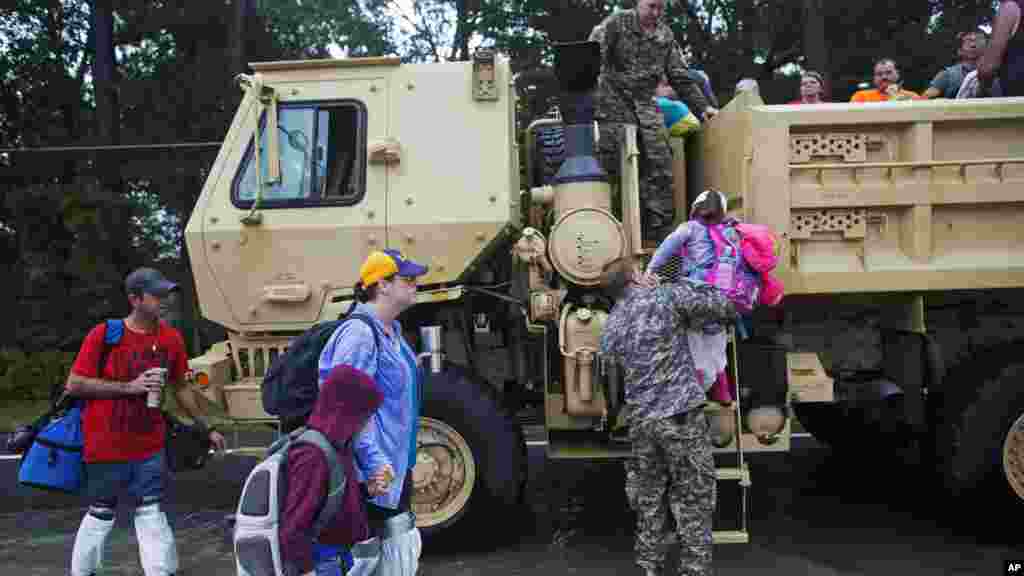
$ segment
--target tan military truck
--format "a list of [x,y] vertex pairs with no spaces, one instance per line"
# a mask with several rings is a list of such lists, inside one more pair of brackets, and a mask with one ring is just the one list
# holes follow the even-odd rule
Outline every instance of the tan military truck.
[[[196,386],[238,421],[272,421],[259,405],[261,375],[294,336],[318,322],[336,318],[351,306],[358,267],[367,252],[391,246],[430,266],[415,306],[401,319],[411,341],[422,348],[421,327],[443,344],[428,352],[413,501],[419,525],[428,533],[471,524],[496,506],[514,505],[523,497],[527,461],[522,429],[505,399],[531,392],[538,398],[550,458],[620,458],[630,452],[622,437],[622,382],[617,370],[597,354],[598,337],[611,305],[595,287],[603,264],[619,256],[639,252],[638,148],[633,127],[623,130],[621,165],[614,189],[592,155],[595,133],[587,95],[598,70],[593,43],[559,47],[560,117],[517,127],[515,80],[505,57],[482,50],[469,62],[409,65],[392,58],[259,63],[239,79],[245,94],[187,226],[186,239],[203,316],[227,329],[229,338],[190,362]],[[1016,100],[805,107],[764,107],[755,92],[735,97],[692,146],[701,182],[729,193],[737,216],[773,227],[784,241],[784,257],[778,273],[788,288],[784,315],[757,315],[755,329],[772,335],[731,345],[731,364],[740,381],[739,410],[716,412],[716,447],[734,458],[719,469],[719,480],[751,485],[743,451],[788,451],[792,420],[771,407],[793,405],[826,440],[838,442],[834,427],[822,424],[849,415],[844,394],[832,395],[841,373],[826,374],[813,338],[805,348],[790,311],[809,296],[827,302],[884,303],[890,323],[878,377],[851,385],[859,397],[898,407],[885,413],[936,445],[952,464],[969,445],[978,464],[961,483],[976,484],[991,474],[1024,495],[1024,475],[1018,454],[1024,442],[1024,395],[1017,394],[1013,356],[986,381],[962,384],[974,391],[953,413],[933,406],[950,384],[940,377],[941,355],[925,330],[924,299],[956,290],[996,290],[1023,286],[1022,215],[1024,102]],[[736,530],[717,530],[717,542],[747,542],[744,517]],[[676,211],[685,213],[688,200],[680,153]],[[928,436],[938,420],[952,424]]]

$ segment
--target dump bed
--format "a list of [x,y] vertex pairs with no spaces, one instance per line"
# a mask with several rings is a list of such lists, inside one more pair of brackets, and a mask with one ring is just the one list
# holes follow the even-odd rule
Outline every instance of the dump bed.
[[782,236],[784,253],[778,272],[789,294],[822,294],[970,289],[1024,286],[1024,98],[802,106],[765,106],[755,92],[740,93],[707,128],[700,140],[705,184],[726,191],[733,202],[729,209],[747,221],[769,225]]

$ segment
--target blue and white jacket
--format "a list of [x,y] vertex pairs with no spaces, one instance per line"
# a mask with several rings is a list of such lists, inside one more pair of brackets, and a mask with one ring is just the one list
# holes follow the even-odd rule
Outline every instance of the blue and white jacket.
[[395,478],[388,492],[371,500],[374,505],[397,510],[406,474],[410,473],[416,461],[416,436],[420,410],[418,389],[420,385],[415,353],[402,335],[401,325],[397,320],[392,323],[390,337],[384,330],[384,325],[376,316],[372,308],[365,304],[358,304],[353,312],[364,314],[373,320],[372,328],[364,322],[356,320],[343,323],[329,339],[320,355],[318,384],[322,384],[330,370],[338,364],[346,364],[363,371],[373,378],[383,395],[383,402],[354,440],[354,450],[358,480],[364,483],[366,478],[385,464],[390,464],[395,471]]

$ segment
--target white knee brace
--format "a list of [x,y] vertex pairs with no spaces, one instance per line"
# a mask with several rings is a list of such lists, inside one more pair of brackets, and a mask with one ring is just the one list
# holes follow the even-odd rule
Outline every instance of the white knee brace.
[[422,545],[421,536],[418,528],[414,528],[398,535],[385,539],[381,543],[381,554],[375,576],[413,576],[417,574]]
[[139,546],[141,564],[146,576],[170,576],[178,570],[178,560],[174,538],[165,514],[161,509],[159,502],[139,506],[135,511],[134,518],[135,528]]
[[76,535],[72,554],[71,567],[71,576],[89,576],[95,574],[102,565],[102,558],[106,540],[114,526],[114,509],[100,506],[93,506],[85,516]]

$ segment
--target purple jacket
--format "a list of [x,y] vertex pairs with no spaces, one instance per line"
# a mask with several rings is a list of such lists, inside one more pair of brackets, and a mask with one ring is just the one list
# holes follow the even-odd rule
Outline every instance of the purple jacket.
[[[364,373],[346,365],[338,365],[328,373],[306,426],[321,431],[337,448],[339,462],[344,466],[347,483],[341,509],[336,512],[331,522],[319,535],[319,541],[326,545],[349,546],[370,537],[363,500],[356,478],[350,440],[366,423],[369,417],[381,403],[382,396],[373,380]],[[297,565],[304,573],[313,570],[313,538],[309,533],[317,514],[325,501],[329,483],[329,469],[326,458],[319,449],[312,445],[300,444],[291,449],[288,458],[288,490],[280,526],[280,550],[283,563]]]

